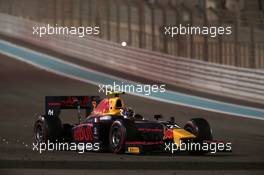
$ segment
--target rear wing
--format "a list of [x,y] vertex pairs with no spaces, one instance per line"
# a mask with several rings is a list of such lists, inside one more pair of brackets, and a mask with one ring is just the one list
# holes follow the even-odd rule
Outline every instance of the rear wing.
[[98,96],[46,96],[45,99],[45,116],[59,116],[61,110],[64,109],[86,109],[86,115],[89,115],[92,111],[97,105],[100,101],[100,97]]

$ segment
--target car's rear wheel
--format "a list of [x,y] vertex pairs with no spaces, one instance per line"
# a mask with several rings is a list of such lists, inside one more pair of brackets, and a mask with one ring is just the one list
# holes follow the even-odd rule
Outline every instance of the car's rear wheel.
[[45,139],[44,130],[44,126],[43,122],[39,120],[39,122],[38,120],[35,124],[35,140],[38,142],[43,142]]
[[62,141],[67,142],[71,142],[72,140],[72,131],[73,125],[66,123],[64,125],[63,123],[62,132]]
[[57,117],[50,118],[52,117],[47,118],[40,116],[38,120],[35,122],[34,127],[34,137],[36,142],[47,142],[48,140],[52,142],[61,140],[62,133],[62,129],[61,120]]

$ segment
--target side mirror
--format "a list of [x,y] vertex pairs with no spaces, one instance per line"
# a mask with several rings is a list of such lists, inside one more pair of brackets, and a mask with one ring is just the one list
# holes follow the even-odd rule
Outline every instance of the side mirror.
[[175,123],[175,117],[170,117],[170,122]]
[[154,115],[154,117],[157,121],[158,120],[163,117],[162,116],[162,115]]

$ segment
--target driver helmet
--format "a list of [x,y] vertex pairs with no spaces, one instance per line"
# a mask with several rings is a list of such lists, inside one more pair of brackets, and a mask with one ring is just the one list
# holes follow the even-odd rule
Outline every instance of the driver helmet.
[[124,118],[134,118],[135,114],[135,111],[130,107],[127,107],[120,109],[120,113],[123,117],[124,115]]

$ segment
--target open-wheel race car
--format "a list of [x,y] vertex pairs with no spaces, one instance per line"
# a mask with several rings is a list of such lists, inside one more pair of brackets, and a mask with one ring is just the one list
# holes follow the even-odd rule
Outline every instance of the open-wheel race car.
[[[82,143],[98,143],[100,148],[95,151],[104,151],[118,153],[131,153],[136,154],[155,151],[164,151],[167,146],[172,143],[178,145],[182,143],[196,143],[213,142],[212,131],[208,122],[202,118],[194,118],[187,122],[184,127],[180,127],[173,119],[166,121],[159,120],[160,115],[156,115],[153,117],[157,120],[145,120],[140,114],[136,114],[131,108],[125,106],[124,100],[120,97],[120,93],[114,93],[111,95],[101,100],[99,96],[47,96],[46,99],[45,115],[40,115],[34,125],[34,137],[37,143],[51,141]],[[78,109],[78,124],[62,124],[60,117],[60,111],[63,109]],[[85,109],[86,113],[84,117],[81,116],[81,109]],[[203,151],[199,150],[199,153],[206,153]]]

